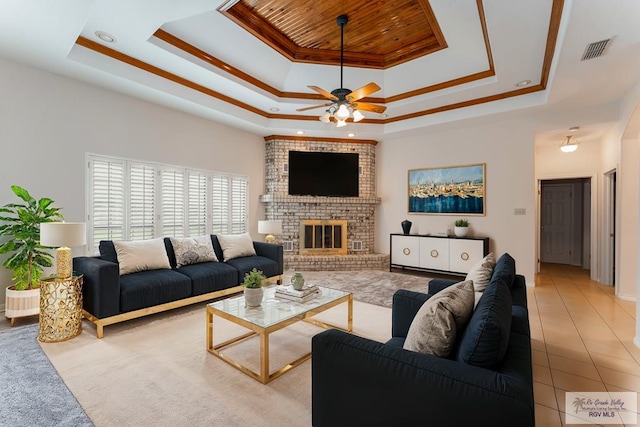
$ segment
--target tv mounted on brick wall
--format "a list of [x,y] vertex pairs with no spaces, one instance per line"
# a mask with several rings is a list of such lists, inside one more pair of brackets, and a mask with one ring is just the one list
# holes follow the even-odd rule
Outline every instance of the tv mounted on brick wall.
[[337,197],[359,197],[359,155],[355,153],[317,152],[289,151],[288,191],[289,195],[332,196]]

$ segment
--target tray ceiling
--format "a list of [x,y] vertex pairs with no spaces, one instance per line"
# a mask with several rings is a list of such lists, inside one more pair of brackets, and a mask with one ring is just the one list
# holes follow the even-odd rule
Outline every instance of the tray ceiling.
[[[489,0],[330,1],[244,0],[237,1],[185,0],[178,2],[92,0],[69,0],[49,6],[35,0],[9,0],[13,5],[0,16],[0,53],[51,71],[80,79],[259,134],[294,134],[300,130],[317,137],[343,137],[346,132],[356,132],[359,138],[379,140],[406,132],[417,132],[428,126],[517,109],[540,106],[553,102],[577,107],[618,100],[634,83],[638,68],[638,34],[632,18],[638,5],[630,0],[616,8],[593,0]],[[363,101],[386,105],[385,115],[365,113],[366,119],[339,130],[333,125],[317,121],[321,111],[296,112],[323,99],[307,87],[311,84],[330,91],[340,86],[339,55],[340,31],[335,18],[342,13],[350,16],[345,31],[344,87],[354,89],[375,81],[382,89]],[[580,62],[586,44],[614,36],[606,56]],[[96,36],[100,30],[114,36],[115,43],[107,43]],[[552,97],[549,90],[555,79],[563,83],[555,85]],[[47,34],[40,39],[33,34]]]

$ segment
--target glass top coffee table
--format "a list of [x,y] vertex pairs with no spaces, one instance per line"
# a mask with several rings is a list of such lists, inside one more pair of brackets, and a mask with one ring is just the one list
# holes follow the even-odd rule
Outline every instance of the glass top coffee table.
[[[319,287],[320,291],[319,295],[311,301],[300,303],[288,300],[278,299],[275,295],[275,286],[264,288],[264,297],[261,307],[245,307],[244,296],[233,297],[208,304],[206,308],[206,343],[208,351],[222,360],[251,377],[265,384],[276,378],[307,360],[311,357],[311,353],[306,354],[274,373],[270,373],[269,362],[269,334],[299,321],[304,321],[326,329],[335,328],[352,333],[353,302],[353,294],[328,288]],[[253,336],[260,336],[260,372],[255,372],[220,352],[225,348]],[[250,332],[219,344],[214,344],[214,315],[247,328]],[[348,304],[347,329],[321,322],[310,317],[345,302]]]

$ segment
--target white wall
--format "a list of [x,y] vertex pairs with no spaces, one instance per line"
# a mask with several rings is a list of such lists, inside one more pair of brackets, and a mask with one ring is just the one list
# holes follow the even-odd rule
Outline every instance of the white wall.
[[[471,124],[443,130],[425,130],[423,135],[387,140],[378,145],[377,162],[377,189],[382,201],[376,215],[376,252],[389,253],[389,233],[402,232],[400,224],[405,218],[413,222],[411,233],[423,234],[443,232],[448,228],[453,228],[453,222],[460,217],[469,218],[472,235],[490,237],[490,250],[498,255],[507,252],[515,258],[518,273],[524,275],[529,285],[534,285],[535,260],[534,251],[535,212],[534,207],[534,146],[532,121],[527,119],[494,120],[485,119],[483,124]],[[408,214],[408,191],[407,176],[410,169],[473,164],[486,162],[486,216],[453,216]],[[514,216],[514,208],[526,208],[526,216]]]
[[[5,60],[0,58],[0,91],[2,98],[0,105],[0,205],[17,200],[9,188],[13,184],[25,187],[35,198],[50,197],[62,211],[67,221],[83,221],[85,217],[85,154],[88,152],[204,169],[249,175],[249,223],[251,233],[257,237],[257,220],[264,217],[264,210],[257,197],[264,192],[264,140],[260,137],[120,94]],[[0,305],[4,304],[5,287],[10,284],[11,272],[0,267]],[[81,254],[81,249],[74,248],[74,256]]]

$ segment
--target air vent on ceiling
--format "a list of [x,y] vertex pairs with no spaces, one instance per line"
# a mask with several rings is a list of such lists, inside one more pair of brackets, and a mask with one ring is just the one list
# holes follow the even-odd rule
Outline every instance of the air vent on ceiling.
[[607,39],[591,43],[587,46],[581,59],[583,61],[599,57],[604,54],[612,39]]

